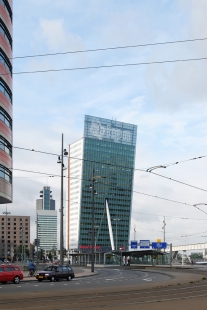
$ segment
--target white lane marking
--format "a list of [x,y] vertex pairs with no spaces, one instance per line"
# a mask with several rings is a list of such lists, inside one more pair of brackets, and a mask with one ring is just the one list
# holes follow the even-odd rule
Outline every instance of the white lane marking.
[[33,285],[36,286],[40,286],[38,285]]
[[142,280],[146,281],[152,281],[152,279],[150,278],[147,278]]
[[66,286],[69,284],[64,284]]
[[77,283],[75,284],[79,284],[81,283]]
[[85,282],[88,283],[92,283],[90,282]]
[[16,287],[20,287],[22,286],[18,286]]

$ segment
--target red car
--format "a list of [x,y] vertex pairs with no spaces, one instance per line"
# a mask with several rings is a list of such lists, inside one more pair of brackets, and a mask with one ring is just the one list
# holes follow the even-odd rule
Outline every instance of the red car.
[[19,280],[23,280],[23,274],[19,266],[9,265],[0,265],[0,281],[2,284],[6,284],[8,280],[9,281],[11,281],[16,284],[17,284],[21,281]]

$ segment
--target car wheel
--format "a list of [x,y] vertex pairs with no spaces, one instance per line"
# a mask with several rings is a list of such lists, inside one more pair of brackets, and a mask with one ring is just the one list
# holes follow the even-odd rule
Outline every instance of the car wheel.
[[13,281],[16,285],[17,284],[20,282],[20,278],[17,276],[15,276]]
[[39,282],[42,282],[42,279],[38,279]]
[[0,283],[5,284],[8,283],[6,282],[8,281],[4,281]]
[[73,278],[69,275],[67,278],[67,281],[71,281],[72,279]]
[[50,279],[51,282],[54,282],[55,281],[55,277],[53,275]]

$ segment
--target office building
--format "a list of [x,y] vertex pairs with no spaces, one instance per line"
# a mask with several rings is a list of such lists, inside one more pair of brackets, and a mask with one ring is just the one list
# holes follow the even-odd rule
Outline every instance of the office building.
[[[12,261],[14,256],[18,256],[21,260],[22,258],[22,247],[29,250],[30,252],[30,216],[14,216],[9,214],[7,215],[0,215],[0,226],[1,224],[0,231],[0,259],[4,260],[3,259],[7,256]],[[7,250],[7,255],[6,253]]]
[[12,103],[12,65],[11,61],[12,57],[12,0],[0,0],[0,204],[8,203],[12,203],[12,137],[13,139],[12,130],[12,110],[13,112]]
[[37,218],[36,225],[36,237],[39,241],[39,249],[43,249],[42,250],[47,252],[51,250],[53,247],[57,248],[57,212],[55,209],[55,201],[52,197],[51,193],[50,188],[45,186],[40,192],[40,195],[41,199],[37,199],[36,202],[36,214]]
[[95,220],[94,224],[95,240],[95,251],[105,252],[112,250],[117,250],[121,247],[124,249],[128,248],[130,228],[133,182],[137,131],[137,126],[121,122],[114,120],[110,120],[86,115],[84,125],[84,137],[69,146],[68,177],[68,205],[66,218],[66,232],[67,248],[71,250],[83,252],[90,251],[91,247],[92,219],[92,192],[91,187],[93,172],[97,181],[94,185],[94,204]]

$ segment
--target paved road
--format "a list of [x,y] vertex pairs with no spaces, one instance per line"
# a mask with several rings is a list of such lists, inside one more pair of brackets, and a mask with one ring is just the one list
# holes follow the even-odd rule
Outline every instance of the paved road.
[[78,289],[89,289],[105,288],[122,287],[127,285],[131,285],[144,284],[151,282],[155,283],[160,282],[166,281],[171,278],[167,275],[158,273],[154,273],[150,271],[129,270],[113,269],[102,268],[95,270],[99,273],[93,276],[76,278],[69,282],[65,280],[54,282],[47,281],[39,282],[36,280],[31,281],[31,277],[30,279],[25,278],[25,281],[21,281],[18,285],[12,283],[2,284],[0,286],[0,294],[4,293],[6,294],[26,292],[30,292],[59,291],[75,291]]
[[0,289],[0,309],[27,309],[34,310],[39,309],[62,310],[71,309],[76,310],[107,309],[132,310],[136,309],[143,310],[160,310],[173,309],[180,310],[184,308],[191,310],[198,308],[201,310],[206,310],[207,298],[207,274],[206,270],[174,270],[165,268],[161,269],[151,268],[143,270],[138,270],[108,269],[103,268],[98,275],[76,279],[70,282],[63,281],[54,283],[46,282],[23,281],[20,285],[8,284],[4,286]]

